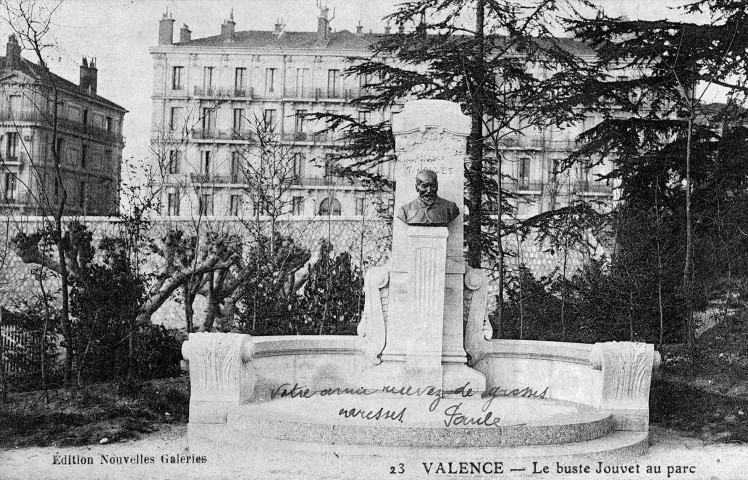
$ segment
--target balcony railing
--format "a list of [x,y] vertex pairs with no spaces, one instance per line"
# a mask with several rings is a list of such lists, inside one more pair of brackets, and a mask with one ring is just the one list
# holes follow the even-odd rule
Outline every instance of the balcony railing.
[[198,140],[237,140],[252,141],[256,140],[256,136],[252,132],[244,130],[238,131],[233,129],[229,130],[201,129],[195,129],[191,131],[191,138]]
[[518,136],[520,137],[507,137],[500,140],[500,147],[515,149],[528,149],[550,151],[571,151],[577,149],[577,142],[569,139],[562,139],[558,140],[530,137]]
[[502,180],[501,187],[505,190],[520,192],[542,192],[545,185],[541,182],[528,182],[512,180]]
[[245,98],[249,99],[254,98],[254,92],[252,87],[237,88],[235,87],[222,87],[224,88],[214,87],[194,86],[194,96],[198,97],[219,98]]
[[573,187],[574,192],[579,193],[612,193],[613,188],[609,185],[604,183],[592,181],[581,181],[577,182],[574,182]]
[[196,174],[194,173],[189,175],[192,183],[203,184],[218,184],[237,183],[232,181],[232,177],[229,175]]
[[325,177],[302,177],[298,178],[295,184],[303,186],[315,186],[319,187],[332,186],[350,186],[351,182],[346,178],[331,176]]
[[[63,117],[58,114],[57,123],[59,129],[75,132],[77,134],[94,136],[104,138],[110,142],[122,142],[122,136],[103,128],[69,119]],[[0,110],[0,121],[5,122],[27,122],[39,124],[48,128],[52,128],[53,124],[53,115],[44,113],[39,111],[11,111],[7,110]]]

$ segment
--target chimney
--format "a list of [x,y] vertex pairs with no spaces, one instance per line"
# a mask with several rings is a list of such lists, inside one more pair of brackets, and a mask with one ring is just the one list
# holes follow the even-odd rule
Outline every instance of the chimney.
[[330,26],[330,20],[328,17],[329,9],[326,5],[322,7],[321,3],[318,3],[318,7],[320,8],[320,13],[318,19],[318,25],[317,36],[318,40],[324,40],[329,38]]
[[96,59],[92,58],[89,62],[89,87],[88,85],[89,94],[93,95],[97,95],[97,77],[98,71],[96,65]]
[[361,21],[359,21],[359,23],[356,27],[356,34],[358,35],[362,35],[363,26],[361,25]]
[[173,28],[174,20],[167,10],[159,22],[159,38],[158,45],[173,45]]
[[282,19],[278,19],[275,24],[274,34],[280,34],[283,32],[284,26]]
[[390,35],[391,33],[391,26],[388,24],[387,24],[384,31],[385,35]]
[[13,70],[17,68],[20,64],[21,58],[20,54],[21,52],[21,48],[15,36],[16,35],[10,35],[6,46],[5,69],[8,70]]
[[79,83],[80,87],[88,91],[88,94],[95,95],[97,90],[97,69],[95,65],[95,59],[92,58],[89,63],[85,57],[83,57],[80,67],[80,79]]
[[233,7],[231,10],[229,19],[225,21],[221,26],[221,35],[225,37],[230,37],[234,35],[235,29],[235,23],[233,13]]
[[184,23],[180,30],[180,37],[179,41],[180,43],[187,42],[191,41],[191,31],[187,25],[185,24]]

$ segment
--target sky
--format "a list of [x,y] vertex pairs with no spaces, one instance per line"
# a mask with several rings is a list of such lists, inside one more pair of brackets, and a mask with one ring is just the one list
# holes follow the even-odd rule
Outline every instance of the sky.
[[[54,14],[50,33],[54,46],[47,51],[48,63],[53,72],[77,83],[81,57],[96,57],[98,72],[98,93],[129,110],[125,118],[124,131],[126,143],[122,159],[142,159],[147,157],[151,116],[152,62],[148,48],[157,44],[158,22],[167,8],[175,20],[175,37],[180,27],[186,23],[192,31],[192,39],[219,34],[221,24],[233,9],[237,30],[272,30],[276,21],[281,18],[289,31],[316,31],[317,0],[110,0],[63,0]],[[384,22],[380,19],[391,11],[400,0],[324,0],[335,14],[331,27],[335,30],[354,30],[360,21],[365,31],[384,32]],[[669,7],[691,2],[687,0],[597,0],[597,4],[603,7],[611,15],[624,15],[631,19],[674,18],[675,12]],[[5,41],[11,32],[7,25],[0,24],[0,37]],[[26,58],[33,58],[25,52]]]

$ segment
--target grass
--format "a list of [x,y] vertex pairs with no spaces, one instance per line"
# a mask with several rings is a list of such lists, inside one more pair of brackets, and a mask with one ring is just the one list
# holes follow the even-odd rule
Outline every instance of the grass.
[[748,442],[748,312],[742,311],[730,317],[707,332],[697,340],[697,355],[691,360],[684,345],[670,345],[662,350],[664,362],[661,378],[653,380],[650,398],[650,416],[651,422],[709,441],[718,442]]
[[0,449],[30,446],[61,446],[95,444],[106,438],[109,443],[138,437],[142,434],[156,431],[164,424],[186,424],[188,417],[189,393],[189,382],[187,377],[130,383],[98,383],[75,389],[50,391],[49,404],[44,401],[43,393],[38,391],[10,394],[8,402],[0,407]]

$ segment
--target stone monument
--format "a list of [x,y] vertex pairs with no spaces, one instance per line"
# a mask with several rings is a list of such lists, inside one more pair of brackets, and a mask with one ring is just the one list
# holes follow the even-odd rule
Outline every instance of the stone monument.
[[[464,166],[466,159],[466,144],[470,129],[470,120],[455,103],[437,100],[423,100],[410,103],[393,120],[397,161],[395,168],[395,213],[391,259],[387,266],[373,269],[367,273],[367,302],[374,303],[385,289],[388,299],[386,318],[380,320],[378,312],[373,312],[359,328],[365,345],[364,349],[378,366],[371,371],[376,382],[384,378],[404,385],[434,385],[448,393],[468,383],[477,396],[485,390],[485,378],[480,372],[468,367],[464,343],[464,298],[466,267],[463,251]],[[432,221],[426,213],[428,207],[435,217]]]
[[392,251],[388,264],[370,269],[365,276],[365,311],[356,336],[253,337],[239,334],[192,333],[181,349],[189,364],[191,389],[188,437],[190,450],[233,462],[250,459],[252,468],[267,467],[263,475],[278,472],[303,474],[305,478],[365,471],[382,478],[425,461],[457,458],[493,468],[497,458],[521,470],[540,458],[622,458],[642,455],[648,447],[650,381],[660,361],[652,345],[628,342],[586,344],[495,339],[486,318],[487,277],[483,270],[468,268],[463,257],[463,204],[465,152],[470,123],[457,104],[434,99],[410,102],[393,120],[397,156]]

